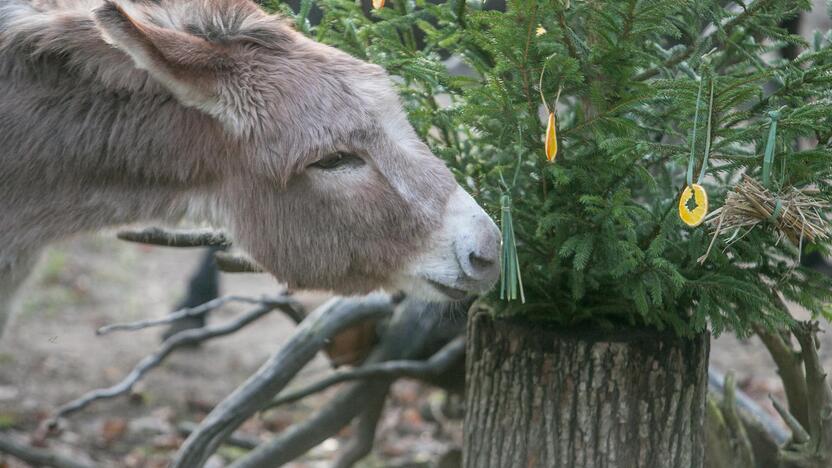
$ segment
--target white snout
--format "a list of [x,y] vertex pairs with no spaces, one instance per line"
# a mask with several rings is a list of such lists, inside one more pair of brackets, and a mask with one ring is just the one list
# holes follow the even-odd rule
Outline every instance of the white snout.
[[441,301],[458,300],[470,295],[486,292],[495,284],[499,276],[500,233],[496,225],[468,193],[459,186],[448,200],[443,215],[441,228],[432,235],[425,251],[410,263],[401,277],[397,278],[396,286],[409,294],[423,299]]

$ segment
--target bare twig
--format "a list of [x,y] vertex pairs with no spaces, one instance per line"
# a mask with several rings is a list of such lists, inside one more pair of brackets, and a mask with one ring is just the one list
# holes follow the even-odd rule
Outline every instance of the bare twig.
[[804,403],[808,411],[808,422],[802,424],[776,400],[772,399],[775,408],[793,432],[792,440],[779,450],[778,458],[782,466],[809,468],[832,466],[832,405],[832,389],[821,366],[817,348],[818,344],[816,335],[819,331],[818,323],[813,321],[799,322],[790,329],[800,345],[802,361],[805,368],[806,399]]
[[219,251],[214,254],[214,259],[219,270],[228,273],[262,273],[265,271],[251,259],[243,255]]
[[390,382],[385,379],[352,383],[315,413],[301,422],[287,429],[274,438],[262,444],[229,466],[229,468],[269,468],[290,462],[333,435],[351,422],[365,407],[361,402],[373,402],[384,398],[387,393]]
[[746,467],[751,467],[755,465],[754,460],[754,452],[744,425],[739,416],[736,404],[736,388],[733,373],[726,374],[723,398],[720,406],[725,423],[729,430],[732,436],[734,455],[736,465]]
[[32,447],[24,443],[15,441],[6,437],[4,433],[0,438],[0,452],[5,453],[25,462],[37,466],[47,466],[55,468],[93,468],[92,465],[85,464],[54,453],[48,450]]
[[96,330],[96,334],[101,335],[116,331],[133,331],[171,323],[183,319],[202,315],[230,302],[237,302],[249,304],[273,304],[277,307],[284,307],[283,311],[298,324],[303,318],[303,312],[301,304],[288,302],[284,296],[276,299],[267,297],[257,298],[229,295],[212,300],[195,307],[180,309],[162,318],[143,320],[134,322],[115,324],[103,326]]
[[786,409],[771,395],[768,395],[774,407],[788,427],[789,427],[792,432],[792,439],[794,443],[801,444],[810,441],[810,436],[797,419]]
[[336,298],[319,307],[302,322],[291,339],[253,375],[215,408],[185,442],[173,463],[172,468],[195,468],[203,466],[206,459],[215,451],[219,444],[241,424],[271,400],[273,396],[285,387],[291,380],[326,344],[329,339],[343,329],[364,320],[384,317],[392,314],[392,303],[387,295],[376,294],[360,299]]
[[800,322],[792,331],[801,347],[801,355],[803,359],[806,372],[807,404],[810,409],[808,423],[809,432],[814,442],[827,451],[826,456],[830,456],[832,451],[832,430],[829,425],[832,421],[832,389],[827,379],[827,375],[821,365],[817,350],[817,340],[816,335],[819,330],[817,322]]
[[769,331],[762,327],[756,326],[755,332],[768,350],[775,363],[783,385],[790,413],[802,424],[808,424],[807,392],[802,360],[799,353],[778,333]]
[[231,242],[224,233],[218,231],[207,229],[185,230],[172,230],[155,227],[152,227],[139,230],[122,230],[117,233],[117,237],[122,240],[139,243],[170,247],[206,247],[210,246],[227,247],[231,245]]
[[370,453],[374,442],[376,429],[380,418],[382,414],[387,395],[386,393],[373,400],[369,401],[355,423],[355,428],[354,435],[341,452],[333,464],[333,468],[351,468],[355,463],[359,461]]
[[464,357],[465,348],[464,337],[460,336],[447,344],[439,351],[426,361],[414,360],[404,360],[390,361],[367,365],[353,369],[335,372],[319,381],[295,391],[280,395],[266,407],[271,408],[300,400],[342,382],[361,379],[394,378],[408,377],[421,379],[438,376]]
[[[226,444],[232,446],[250,450],[256,447],[261,442],[258,438],[241,434],[233,433],[223,442]],[[192,433],[199,426],[195,423],[191,422],[182,422],[177,425],[177,430],[181,435],[186,437]]]
[[276,299],[253,310],[234,320],[218,326],[184,330],[166,339],[157,351],[141,360],[123,380],[110,387],[91,391],[79,398],[60,407],[48,423],[53,426],[59,418],[67,416],[81,410],[97,400],[108,399],[125,394],[148,372],[159,365],[168,355],[178,348],[195,344],[217,337],[233,333],[253,322],[277,308],[286,311],[290,316],[296,313],[293,299],[287,297],[282,304]]
[[[226,248],[232,245],[231,240],[222,232],[209,229],[183,230],[174,230],[154,227],[138,230],[123,230],[117,233],[118,238],[126,241],[160,246],[185,248],[194,247],[219,247]],[[265,271],[251,259],[243,255],[219,251],[214,254],[214,260],[221,271],[229,273],[260,273]]]
[[[426,376],[437,376],[443,373],[457,361],[464,358],[465,346],[464,337],[460,336],[450,342],[426,362],[420,361],[392,361],[366,366],[358,370],[364,371],[364,378],[385,378],[387,383],[398,377],[411,377],[422,378]],[[353,436],[333,464],[333,468],[349,468],[369,454],[373,446],[377,424],[382,413],[387,395],[368,401],[367,405],[355,423],[355,430]],[[362,378],[360,372],[353,372],[352,375],[341,375],[342,381],[346,378]]]
[[[368,406],[384,398],[392,381],[393,377],[378,377],[349,384],[313,416],[288,429],[273,439],[266,442],[233,464],[229,468],[267,468],[288,463],[340,430]],[[382,336],[382,340],[368,359],[365,368],[385,361],[420,358],[428,355],[439,346],[457,337],[463,329],[464,322],[454,323],[452,314],[441,305],[421,303],[411,300],[406,300],[400,304]],[[455,306],[467,310],[471,302]],[[455,348],[446,346],[443,351]],[[360,453],[356,448],[352,455]]]
[[[785,443],[788,437],[786,431],[782,429],[780,424],[752,399],[746,394],[740,390],[734,389],[733,394],[734,405],[740,410],[740,414],[746,415],[745,422],[752,421],[762,429],[765,433],[775,444],[779,445]],[[726,391],[726,379],[718,370],[711,366],[708,371],[709,385],[710,392],[719,395],[725,395]]]

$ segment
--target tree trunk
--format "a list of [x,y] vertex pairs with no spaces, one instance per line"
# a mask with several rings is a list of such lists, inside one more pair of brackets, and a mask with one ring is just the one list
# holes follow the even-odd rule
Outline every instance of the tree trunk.
[[705,409],[709,336],[703,334],[693,339],[681,339],[671,334],[647,330],[630,330],[607,333],[596,331],[558,331],[513,321],[493,320],[485,313],[472,314],[468,327],[466,378],[466,412],[464,434],[464,467],[469,468],[503,468],[526,467],[567,468],[595,467],[701,468],[703,462]]

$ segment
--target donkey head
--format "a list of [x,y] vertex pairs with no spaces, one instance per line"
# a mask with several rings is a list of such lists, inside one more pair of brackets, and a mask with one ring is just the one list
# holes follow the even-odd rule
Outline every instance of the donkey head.
[[184,106],[200,109],[222,125],[234,150],[217,156],[228,159],[220,176],[220,209],[228,218],[239,244],[265,268],[292,287],[334,290],[340,293],[360,293],[381,287],[401,289],[421,297],[440,300],[454,299],[491,288],[498,274],[499,233],[493,222],[456,182],[448,169],[415,134],[406,117],[388,76],[380,67],[362,62],[333,48],[311,41],[246,0],[183,0],[146,3],[117,4],[108,2],[93,13],[105,40],[128,54],[139,69],[144,69]]

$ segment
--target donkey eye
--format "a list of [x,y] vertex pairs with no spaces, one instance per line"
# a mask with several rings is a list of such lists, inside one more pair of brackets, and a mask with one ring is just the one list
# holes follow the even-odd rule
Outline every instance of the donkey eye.
[[332,170],[350,167],[359,167],[365,164],[364,160],[354,154],[343,152],[337,152],[331,154],[316,162],[310,165],[310,167],[326,170]]

